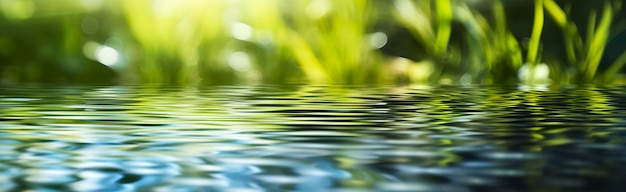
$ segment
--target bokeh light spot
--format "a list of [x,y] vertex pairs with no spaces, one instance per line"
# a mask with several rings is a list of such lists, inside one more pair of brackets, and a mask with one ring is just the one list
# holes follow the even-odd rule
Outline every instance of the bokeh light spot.
[[231,54],[230,54],[228,58],[228,63],[230,67],[237,71],[241,72],[245,72],[251,69],[251,60],[247,53],[243,52],[236,52]]
[[382,32],[376,32],[370,35],[369,36],[369,40],[371,47],[377,49],[381,48],[387,44],[388,38],[386,34]]
[[181,4],[179,3],[174,3],[177,1],[161,0],[154,0],[152,6],[152,10],[154,15],[161,18],[166,18],[174,14],[176,10],[176,6]]
[[331,3],[327,0],[313,0],[306,8],[306,12],[309,17],[314,19],[318,19],[322,17],[328,13],[331,7]]
[[84,7],[88,10],[93,11],[95,11],[101,8],[103,3],[103,0],[82,0],[82,3]]
[[231,33],[234,38],[241,40],[248,40],[251,38],[253,31],[252,27],[243,23],[234,23],[231,27]]
[[101,63],[108,66],[112,66],[118,63],[119,57],[119,52],[113,48],[108,46],[100,46],[96,51],[96,59]]
[[90,42],[92,41],[85,43],[83,46],[83,53],[85,56],[86,57],[90,59],[97,60],[96,55],[96,53],[98,49],[101,45],[95,42]]
[[[518,76],[521,81],[526,83],[537,84],[546,84],[550,82],[550,77],[549,79],[550,71],[550,70],[547,64],[543,63],[537,65],[533,67],[531,67],[529,63],[526,63],[520,68],[518,72]],[[530,80],[532,82],[526,82]]]

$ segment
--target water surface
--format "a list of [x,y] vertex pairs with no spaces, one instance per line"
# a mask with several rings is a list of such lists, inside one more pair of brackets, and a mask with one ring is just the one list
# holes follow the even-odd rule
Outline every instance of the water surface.
[[103,87],[0,87],[0,191],[239,191],[336,191],[341,192],[374,191],[622,191],[626,177],[626,87],[556,87],[543,89],[427,86],[407,87],[351,87],[298,85],[286,87],[251,85],[247,86],[183,87],[139,87],[125,86]]

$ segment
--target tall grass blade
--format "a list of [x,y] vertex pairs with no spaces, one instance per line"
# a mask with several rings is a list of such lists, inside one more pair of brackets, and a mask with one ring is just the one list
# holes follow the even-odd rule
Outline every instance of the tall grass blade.
[[328,75],[325,71],[323,67],[318,59],[312,49],[303,38],[298,35],[293,34],[290,39],[294,50],[294,54],[299,63],[308,79],[313,82],[323,82],[328,80]]
[[530,66],[535,66],[539,62],[538,60],[540,41],[542,33],[544,23],[544,19],[543,0],[535,0],[534,15],[534,19],[532,32],[530,40],[527,58],[527,62],[528,62],[532,65]]
[[590,51],[591,53],[591,46],[594,34],[594,31],[596,27],[597,14],[596,10],[592,10],[589,16],[587,27],[586,35],[585,48],[587,48],[583,51],[588,54]]
[[510,51],[511,49],[511,60],[514,68],[517,69],[523,65],[523,54],[518,41],[517,40],[513,35],[514,34],[510,34],[507,36],[507,40],[508,44],[507,47]]
[[588,67],[587,70],[589,78],[593,78],[596,73],[598,67],[603,55],[608,39],[613,18],[613,10],[609,2],[606,2],[604,8],[601,20],[597,27],[589,38],[591,38],[591,43],[589,48],[588,57],[589,61],[587,63]]
[[573,43],[572,39],[579,39],[581,42],[580,38],[580,34],[579,36],[577,30],[576,25],[568,25],[568,27],[564,30],[566,40],[565,41],[566,56],[567,56],[569,63],[576,63],[578,60],[577,51],[575,41]]
[[435,7],[436,5],[436,15],[438,23],[437,24],[437,35],[435,41],[436,46],[435,53],[438,54],[442,54],[446,51],[450,37],[452,28],[451,23],[453,15],[452,11],[451,0],[436,0]]
[[503,48],[506,50],[506,54],[507,60],[513,69],[517,69],[521,67],[523,63],[523,56],[522,51],[518,42],[513,34],[508,29],[508,24],[506,19],[507,17],[505,13],[505,9],[502,1],[498,0],[494,2],[493,8],[494,10],[495,28],[498,39],[499,38],[497,43],[504,43],[504,45],[499,48]]
[[506,16],[505,12],[504,7],[501,1],[499,0],[498,0],[493,3],[494,16],[495,22],[495,28],[498,35],[504,36],[508,33],[507,26]]
[[407,27],[407,28],[418,41],[424,46],[426,51],[430,54],[434,54],[435,46],[434,40],[435,38],[435,33],[432,26],[430,19],[430,15],[424,14],[427,12],[412,1],[408,0],[395,0],[394,3],[395,10],[394,15],[399,22]]
[[565,29],[568,25],[568,21],[567,16],[564,10],[553,0],[544,0],[544,7],[545,9],[550,15],[560,28]]
[[564,42],[565,46],[565,51],[567,59],[570,63],[576,63],[577,61],[576,46],[572,39],[580,38],[575,23],[571,22],[568,20],[566,11],[561,8],[554,0],[544,0],[544,7],[556,24],[560,27],[564,34],[565,40]]

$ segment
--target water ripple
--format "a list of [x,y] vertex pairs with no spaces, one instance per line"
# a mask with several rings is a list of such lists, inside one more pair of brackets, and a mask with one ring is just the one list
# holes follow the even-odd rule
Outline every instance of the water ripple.
[[105,87],[0,87],[0,191],[335,191],[622,191],[622,180],[626,175],[626,107],[624,87],[559,87],[540,91],[512,88],[433,86],[405,87],[326,86],[298,85],[285,87],[266,85],[195,87],[139,87],[127,86]]

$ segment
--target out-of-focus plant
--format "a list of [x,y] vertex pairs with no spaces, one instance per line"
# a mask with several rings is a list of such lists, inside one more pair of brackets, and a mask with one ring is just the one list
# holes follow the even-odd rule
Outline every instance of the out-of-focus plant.
[[616,13],[620,10],[622,5],[620,1],[612,1],[608,0],[604,2],[603,12],[598,24],[597,11],[593,10],[589,16],[586,33],[584,39],[578,30],[577,24],[569,18],[570,13],[569,8],[562,9],[554,0],[543,0],[543,6],[555,22],[561,29],[563,33],[568,64],[565,69],[560,71],[572,71],[573,73],[559,75],[561,82],[568,83],[573,80],[576,83],[606,83],[610,82],[626,63],[626,51],[616,60],[610,66],[606,71],[598,71],[599,66],[611,35],[620,31],[612,31],[614,24]]
[[[519,44],[514,36],[508,29],[503,4],[497,0],[493,4],[494,23],[490,24],[486,18],[479,12],[474,10],[463,1],[445,0],[441,1],[437,0],[421,1],[395,0],[395,18],[411,32],[426,51],[427,59],[434,62],[435,70],[430,79],[435,81],[444,78],[448,72],[459,78],[454,82],[469,83],[513,83],[517,80],[514,75],[522,63],[522,52]],[[461,32],[457,31],[452,33],[453,23],[460,23],[463,27]],[[460,38],[463,42],[451,42],[452,34],[463,34]]]
[[[285,10],[289,7],[283,7],[285,3],[279,0],[259,1],[243,1],[243,4],[238,5],[241,10],[236,12],[242,15],[239,19],[240,21],[229,21],[234,24],[230,31],[234,33],[238,33],[242,30],[251,32],[251,36],[248,40],[244,39],[239,41],[245,43],[245,49],[238,53],[239,55],[247,54],[251,57],[253,57],[255,73],[259,76],[261,81],[271,83],[280,83],[298,81],[302,81],[307,69],[301,68],[294,57],[294,51],[290,44],[290,37],[291,31],[284,20]],[[230,11],[237,10],[232,8]],[[230,17],[228,14],[224,17]]]
[[148,1],[125,1],[130,27],[141,46],[144,54],[143,60],[136,63],[133,73],[139,74],[143,82],[183,83],[203,81],[208,82],[224,82],[242,80],[277,82],[301,79],[302,73],[307,80],[314,82],[352,83],[375,82],[380,80],[382,72],[380,53],[375,51],[369,44],[370,28],[375,18],[375,12],[370,1],[357,1],[301,0],[295,1],[273,0],[260,2],[256,1]]
[[532,29],[531,34],[528,45],[528,49],[526,53],[526,60],[525,65],[521,67],[518,74],[518,78],[525,84],[544,84],[549,83],[550,80],[548,76],[549,72],[549,67],[545,64],[541,63],[542,60],[541,55],[541,38],[545,22],[544,15],[543,0],[534,0],[534,13]]
[[293,26],[288,33],[290,46],[294,52],[295,57],[310,81],[317,82],[358,83],[378,81],[382,76],[380,75],[382,71],[380,53],[375,51],[369,42],[370,28],[376,17],[376,12],[371,2],[366,0],[350,1],[311,0],[313,1],[298,1],[292,2],[296,8],[305,8],[296,10],[306,10],[306,16],[294,17],[289,20]]
[[235,80],[232,73],[233,72],[227,64],[225,53],[228,40],[222,18],[227,6],[225,1],[161,1],[139,0],[137,1],[124,1],[124,7],[127,14],[127,20],[131,31],[141,47],[139,57],[134,63],[130,63],[131,68],[128,72],[139,76],[140,81],[144,83],[160,83],[177,84],[196,83],[201,80],[200,74],[207,74],[209,80],[214,82]]
[[467,62],[469,75],[474,76],[472,82],[495,84],[513,84],[517,82],[516,73],[523,63],[522,50],[520,45],[515,37],[509,29],[503,4],[501,1],[492,1],[493,23],[489,23],[488,19],[478,12],[472,9],[467,4],[460,4],[456,9],[457,17],[455,17],[465,28],[467,32],[467,44],[466,53],[462,55]]
[[[620,31],[612,31],[614,18],[621,7],[621,1],[606,1],[598,25],[595,10],[591,12],[584,42],[574,22],[568,18],[568,11],[563,9],[553,0],[534,0],[533,22],[525,57],[522,56],[523,51],[518,41],[509,29],[506,19],[504,8],[501,1],[492,1],[493,19],[491,24],[481,13],[472,8],[464,1],[445,0],[441,1],[430,0],[426,1],[395,0],[395,16],[402,25],[411,31],[414,36],[425,50],[427,56],[426,60],[433,61],[436,72],[431,75],[431,80],[446,79],[446,73],[450,73],[457,77],[454,82],[463,83],[467,81],[474,83],[499,83],[510,84],[516,82],[518,78],[523,83],[550,83],[549,72],[552,71],[557,83],[605,83],[610,82],[626,63],[626,53],[622,54],[606,71],[598,72],[599,65],[603,56],[609,37]],[[547,62],[542,58],[543,52],[541,44],[545,20],[544,11],[548,13],[563,31],[568,64],[564,66],[555,61]],[[466,44],[448,40],[454,38],[458,39],[460,34],[465,36],[459,38],[467,42]],[[460,24],[464,28],[452,28],[456,23]],[[463,68],[458,72],[450,68]],[[450,34],[451,29],[455,30]]]
[[[73,1],[64,5],[41,1],[0,0],[0,59],[7,62],[0,63],[0,81],[11,82],[84,82],[96,79],[100,82],[106,82],[115,77],[114,73],[121,74],[121,82],[170,84],[223,83],[248,83],[253,82],[276,83],[290,82],[345,83],[350,84],[386,82],[485,84],[505,84],[547,82],[536,79],[547,79],[548,75],[557,83],[610,83],[626,63],[626,52],[605,69],[600,66],[609,39],[626,27],[615,24],[617,13],[622,5],[621,1],[608,0],[601,11],[592,11],[586,33],[582,35],[570,15],[568,6],[560,6],[553,0],[534,0],[533,27],[524,32],[530,33],[527,49],[523,48],[509,25],[519,25],[507,21],[506,6],[509,1],[482,1],[482,6],[489,5],[490,9],[478,9],[475,1],[453,0],[397,0],[390,2],[359,0],[350,1],[306,0],[169,1],[165,0],[103,1]],[[379,50],[387,40],[386,32],[395,31],[398,26],[407,29],[420,46],[412,60],[385,55]],[[554,41],[542,38],[548,16],[563,30],[567,62],[551,59],[548,50],[543,50],[542,44]]]
[[[428,56],[427,60],[431,60],[425,64],[435,65],[427,68],[434,68],[434,72],[430,74],[430,79],[439,79],[444,68],[443,63],[452,64],[448,61],[450,56],[448,48],[451,34],[451,27],[453,14],[450,0],[435,1],[435,0],[422,1],[396,0],[394,3],[395,9],[394,16],[398,22],[407,28],[411,32],[413,36],[421,45]],[[430,9],[435,5],[436,9]]]
[[[84,33],[85,26],[80,21],[87,17],[100,14],[109,4],[103,3],[98,5],[93,9],[89,9],[87,5],[80,1],[71,1],[61,4],[52,1],[14,0],[0,0],[0,62],[0,83],[90,83],[110,83],[114,77],[114,72],[106,66],[95,61],[87,59],[83,53],[83,43],[98,37]],[[107,9],[110,19],[118,18],[114,12]],[[104,21],[100,21],[101,26],[110,24]],[[100,29],[100,31],[109,31],[110,29]]]

